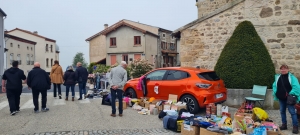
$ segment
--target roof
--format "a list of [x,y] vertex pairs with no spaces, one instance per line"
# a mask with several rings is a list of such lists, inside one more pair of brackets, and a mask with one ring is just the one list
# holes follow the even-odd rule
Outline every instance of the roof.
[[199,23],[214,16],[227,10],[244,1],[246,0],[234,0],[233,2],[225,4],[225,5],[217,9],[209,14],[206,15],[191,22],[179,28],[174,31],[173,32],[174,35],[179,35],[177,34],[181,32],[181,31],[191,27],[194,26],[194,25]]
[[101,64],[106,64],[106,57],[102,59],[94,63]]
[[4,37],[8,37],[8,38],[16,40],[22,42],[31,44],[36,45],[36,42],[25,39],[15,36],[8,34],[4,34]]
[[[101,35],[105,35],[114,30],[122,26],[127,26],[142,32],[145,33],[146,33],[150,34],[154,36],[158,36],[157,34],[149,31],[150,30],[140,28],[140,27],[133,25],[132,23],[140,24],[142,25],[151,27],[156,28],[162,31],[171,32],[172,32],[172,31],[161,28],[154,26],[149,25],[140,23],[138,22],[131,21],[129,20],[124,19],[120,21],[101,31],[86,39],[85,41],[89,41],[96,37]],[[128,23],[129,22],[131,23]]]
[[7,16],[5,12],[0,8],[0,13],[4,15],[3,16],[7,17],[5,16]]
[[29,31],[18,28],[14,28],[16,29],[11,30],[5,33],[9,33],[13,31],[18,30],[23,32],[29,34],[42,38],[43,38],[47,41],[54,42],[54,43],[57,41],[43,36],[42,36]]

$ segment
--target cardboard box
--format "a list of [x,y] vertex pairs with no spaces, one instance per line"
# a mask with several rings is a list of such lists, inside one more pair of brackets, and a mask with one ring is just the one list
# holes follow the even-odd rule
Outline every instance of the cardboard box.
[[234,115],[234,119],[237,120],[241,121],[242,120],[247,116],[250,117],[255,121],[256,120],[256,116],[252,114],[246,113],[240,113],[236,112]]
[[182,123],[181,126],[181,135],[199,135],[200,131],[200,128],[198,127],[185,124]]
[[210,131],[204,128],[200,128],[200,135],[224,135],[224,134]]
[[[127,105],[125,101],[121,102],[123,103],[123,110],[127,108]],[[116,108],[117,110],[119,106],[119,102],[116,102]]]
[[177,110],[178,112],[182,109],[187,109],[186,105],[184,106],[172,105],[171,108],[171,110]]
[[150,104],[151,103],[148,102],[144,103],[144,108],[149,110]]
[[139,100],[138,103],[141,107],[145,107],[145,103],[141,100]]
[[168,100],[174,102],[172,103],[177,102],[178,96],[177,95],[169,94]]

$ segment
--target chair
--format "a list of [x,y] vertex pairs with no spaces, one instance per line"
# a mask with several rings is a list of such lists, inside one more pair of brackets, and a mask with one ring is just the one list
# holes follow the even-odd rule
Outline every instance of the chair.
[[[265,101],[266,96],[267,86],[263,86],[255,85],[254,84],[251,97],[245,97],[246,101],[254,101],[256,102],[257,101],[260,105],[262,109]],[[265,98],[261,99],[263,98],[257,98],[252,96],[254,95],[257,95]]]

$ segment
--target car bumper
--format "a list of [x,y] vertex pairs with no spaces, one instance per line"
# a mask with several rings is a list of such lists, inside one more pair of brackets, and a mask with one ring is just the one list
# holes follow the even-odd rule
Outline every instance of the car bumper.
[[198,102],[200,108],[203,108],[207,105],[211,103],[220,104],[220,103],[224,103],[227,99],[227,93],[223,93],[223,97],[221,98],[216,99],[215,96],[215,94],[207,95],[205,97],[205,95],[202,97],[198,99],[197,98]]

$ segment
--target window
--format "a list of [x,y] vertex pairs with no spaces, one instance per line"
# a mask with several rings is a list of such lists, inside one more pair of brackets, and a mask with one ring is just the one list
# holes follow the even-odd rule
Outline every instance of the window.
[[162,34],[163,37],[165,37],[165,34]]
[[47,43],[45,49],[47,53],[48,51],[48,45]]
[[21,57],[19,53],[17,56],[17,60],[19,63],[20,66],[21,64]]
[[49,67],[49,62],[48,64],[49,60],[48,57],[47,59],[46,57],[46,67]]
[[18,48],[20,48],[20,45],[18,45]]
[[27,54],[26,61],[27,65],[30,65],[30,57],[29,56],[31,55]]
[[141,36],[134,36],[134,45],[141,45]]
[[[51,44],[50,50],[51,48],[51,52],[53,52],[53,46]],[[51,65],[52,65],[52,64],[51,63]]]
[[187,72],[175,70],[170,70],[172,71],[169,71],[167,76],[167,80],[179,80],[184,79],[190,77],[190,76]]
[[204,73],[199,73],[197,74],[199,78],[210,81],[216,81],[221,79],[217,76],[216,72],[202,72]]
[[32,50],[33,50],[32,46],[31,49]]
[[161,42],[161,49],[167,49],[167,45],[166,42]]
[[53,59],[51,59],[51,65],[53,65]]
[[116,38],[110,38],[110,46],[116,46]]
[[31,65],[34,65],[33,53],[31,56],[31,60],[30,58],[31,62]]
[[111,65],[113,65],[117,62],[116,57],[116,55],[110,55],[111,61]]
[[13,47],[13,43],[10,43],[10,47]]
[[10,63],[11,65],[14,60],[14,54],[12,52],[10,55]]
[[29,50],[29,47],[27,45],[27,50]]
[[122,56],[122,60],[127,62],[128,64],[128,55],[127,54],[123,54]]
[[163,78],[167,70],[157,70],[155,71],[154,71],[150,73],[146,76],[147,79],[154,80],[163,80]]
[[172,50],[176,50],[176,45],[174,43],[170,43],[170,49]]

